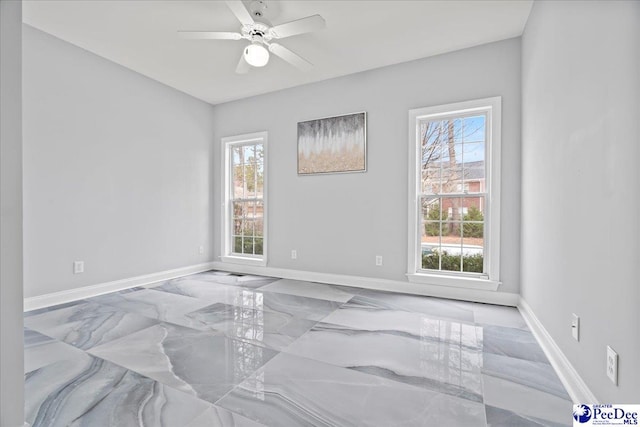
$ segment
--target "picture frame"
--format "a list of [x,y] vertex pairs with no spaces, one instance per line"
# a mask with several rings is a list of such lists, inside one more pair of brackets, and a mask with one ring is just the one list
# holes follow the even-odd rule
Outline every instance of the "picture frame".
[[298,122],[297,127],[297,147],[298,151],[297,164],[297,175],[308,175],[367,172],[367,116],[366,111],[335,116]]

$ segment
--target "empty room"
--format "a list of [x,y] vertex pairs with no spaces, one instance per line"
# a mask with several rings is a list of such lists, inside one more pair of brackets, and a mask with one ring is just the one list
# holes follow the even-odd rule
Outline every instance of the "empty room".
[[0,141],[1,145],[0,426],[150,426],[183,427],[210,426],[576,426],[637,425],[640,415],[640,167],[640,1],[518,0],[488,1],[320,0],[308,1],[0,0]]

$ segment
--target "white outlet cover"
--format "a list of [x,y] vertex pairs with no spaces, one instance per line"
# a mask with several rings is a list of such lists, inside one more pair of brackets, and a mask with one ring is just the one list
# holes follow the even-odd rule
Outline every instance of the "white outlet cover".
[[84,272],[84,262],[82,261],[74,261],[73,266],[73,273],[76,274],[80,274]]
[[383,257],[381,256],[376,256],[375,261],[376,259],[376,266],[382,266],[383,264]]
[[291,259],[297,259],[297,252],[296,250],[292,250],[291,253]]
[[612,382],[617,386],[618,370],[618,354],[609,346],[607,346],[607,375]]

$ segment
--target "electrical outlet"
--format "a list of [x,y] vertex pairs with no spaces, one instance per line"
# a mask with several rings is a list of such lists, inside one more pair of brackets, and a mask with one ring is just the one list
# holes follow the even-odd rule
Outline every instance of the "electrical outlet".
[[200,246],[199,247],[199,254],[204,254],[204,246],[202,245]]
[[618,354],[609,346],[607,346],[607,375],[612,382],[617,386],[618,370]]
[[375,260],[376,266],[382,266],[383,264],[383,257],[379,255],[375,257]]
[[573,338],[577,341],[579,341],[579,333],[580,325],[579,318],[574,312],[572,315],[571,327],[572,329],[572,334]]
[[297,259],[297,249],[296,251],[295,249],[291,251],[291,259]]
[[75,274],[79,274],[84,273],[84,262],[82,261],[74,261],[73,266],[73,273]]

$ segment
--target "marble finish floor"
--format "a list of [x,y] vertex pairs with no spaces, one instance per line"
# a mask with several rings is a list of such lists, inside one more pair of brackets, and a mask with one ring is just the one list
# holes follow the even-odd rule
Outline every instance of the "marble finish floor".
[[290,280],[212,271],[25,313],[25,377],[27,422],[34,426],[443,426],[571,426],[572,402],[550,364],[516,308],[512,308]]

